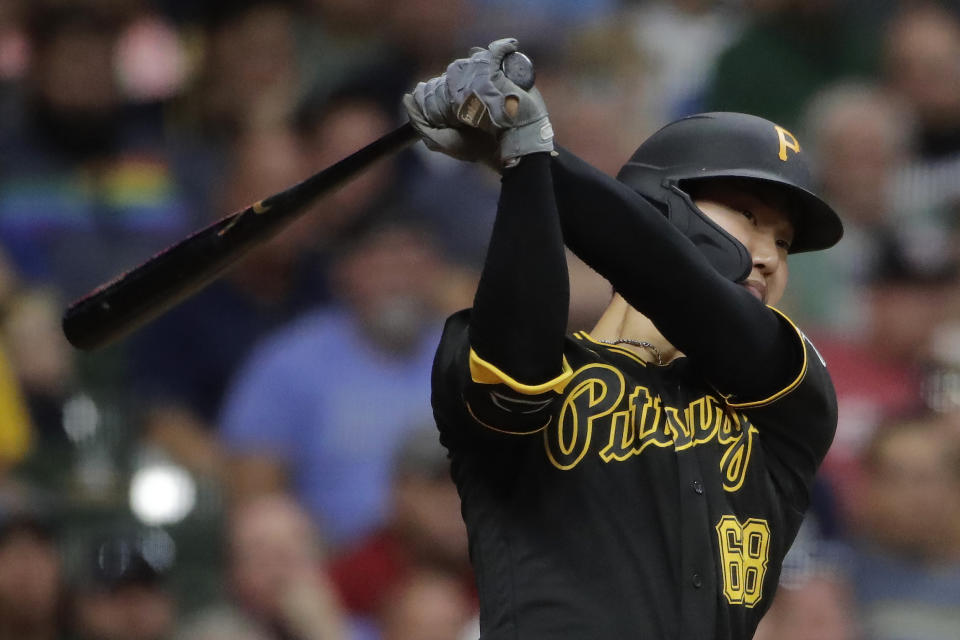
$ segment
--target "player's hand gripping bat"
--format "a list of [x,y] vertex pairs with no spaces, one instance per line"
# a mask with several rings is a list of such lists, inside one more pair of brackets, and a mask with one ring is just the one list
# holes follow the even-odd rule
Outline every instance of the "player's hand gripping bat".
[[[375,162],[415,142],[419,137],[410,123],[406,123],[343,159],[285,190],[270,196],[238,212],[233,213],[198,231],[106,284],[102,285],[69,306],[64,315],[62,325],[65,336],[74,347],[87,350],[103,346],[123,336],[187,298],[214,280],[257,244],[264,242],[306,211],[317,199],[343,185]],[[501,67],[508,78],[526,91],[534,85],[534,72],[530,59],[518,51],[505,57]]]

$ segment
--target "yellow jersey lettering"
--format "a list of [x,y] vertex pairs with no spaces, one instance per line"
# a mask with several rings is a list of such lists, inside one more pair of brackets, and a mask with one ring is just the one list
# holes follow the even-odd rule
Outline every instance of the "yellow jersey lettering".
[[733,411],[724,411],[717,435],[718,442],[723,445],[736,441],[740,436],[742,431],[739,414]]
[[651,402],[644,405],[640,414],[642,419],[638,431],[639,435],[638,439],[639,443],[637,449],[638,453],[650,445],[658,447],[670,447],[673,443],[673,437],[667,425],[667,420],[664,416],[665,409],[662,405],[661,396],[653,396]]
[[664,405],[660,396],[652,393],[647,387],[636,386],[626,399],[626,383],[620,370],[605,364],[590,364],[576,371],[569,381],[558,416],[544,431],[544,445],[549,462],[559,470],[571,470],[585,458],[595,437],[602,442],[597,453],[604,463],[622,462],[639,455],[649,446],[672,449],[680,451],[715,440],[723,449],[719,467],[723,488],[729,492],[736,492],[743,486],[752,453],[754,437],[758,432],[745,415],[724,406],[716,397],[708,395],[697,398],[682,408]]
[[551,463],[560,470],[569,470],[576,466],[589,449],[595,421],[608,415],[619,405],[623,397],[625,384],[621,373],[610,365],[594,364],[582,368],[574,374],[567,387],[571,389],[566,395],[558,419],[544,431],[546,453]]
[[679,410],[674,407],[665,407],[666,421],[666,426],[672,436],[673,444],[675,450],[682,450],[691,446],[693,442],[692,433],[688,426],[687,422],[680,414]]
[[688,423],[693,432],[694,444],[700,444],[710,441],[715,435],[723,419],[723,409],[713,396],[704,396],[691,402],[686,410]]
[[754,435],[759,432],[744,417],[744,428],[740,438],[733,442],[725,452],[720,461],[720,468],[722,475],[722,487],[728,492],[735,492],[740,489],[744,481],[751,456]]
[[669,435],[660,428],[662,409],[660,395],[650,395],[648,388],[638,386],[633,396],[634,401],[631,408],[633,412],[634,421],[638,426],[638,442],[637,453],[651,443],[657,446],[668,446],[670,442]]
[[628,411],[617,411],[612,414],[609,442],[599,453],[600,457],[606,462],[614,461],[623,462],[635,453],[633,446],[635,439],[635,426]]

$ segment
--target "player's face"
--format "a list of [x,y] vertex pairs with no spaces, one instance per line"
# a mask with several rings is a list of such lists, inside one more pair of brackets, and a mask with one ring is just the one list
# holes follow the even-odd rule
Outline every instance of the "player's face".
[[788,280],[787,256],[794,234],[794,228],[784,201],[773,194],[763,191],[749,191],[721,184],[715,184],[699,194],[695,202],[700,210],[743,244],[751,255],[753,268],[741,285],[766,304],[774,305],[782,298]]

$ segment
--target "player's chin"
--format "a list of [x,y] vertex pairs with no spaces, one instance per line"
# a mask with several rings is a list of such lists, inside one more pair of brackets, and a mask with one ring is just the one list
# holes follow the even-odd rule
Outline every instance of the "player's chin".
[[745,290],[762,303],[766,303],[767,294],[766,287],[762,282],[751,280],[747,280],[740,283],[740,286],[744,288]]
[[765,304],[771,306],[775,306],[779,304],[784,296],[785,289],[782,285],[778,287],[774,286],[768,287],[764,301]]
[[779,278],[776,273],[773,277],[768,277],[764,279],[753,277],[738,283],[753,296],[763,304],[774,306],[779,303],[783,297],[786,286],[786,282],[785,278]]

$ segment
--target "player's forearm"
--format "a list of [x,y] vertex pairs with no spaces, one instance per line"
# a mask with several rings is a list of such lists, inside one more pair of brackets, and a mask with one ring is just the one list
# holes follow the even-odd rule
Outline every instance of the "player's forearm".
[[562,370],[563,347],[569,304],[569,285],[563,241],[554,196],[549,157],[545,152],[527,156],[515,167],[504,170],[497,216],[471,314],[470,343],[477,355],[519,381],[531,385],[543,383],[558,376]]
[[556,196],[565,242],[570,249],[607,279],[632,306],[650,318],[673,345],[695,360],[708,379],[724,391],[744,395],[763,394],[796,371],[796,339],[780,320],[742,288],[722,277],[696,248],[656,207],[622,184],[593,168],[563,149],[552,163]]

